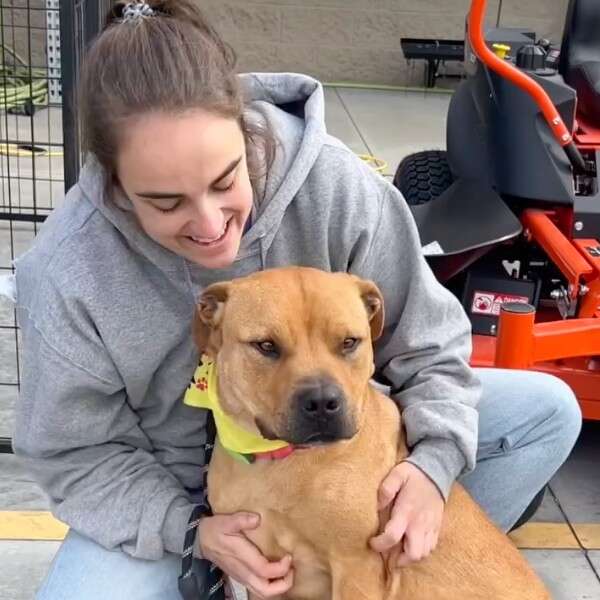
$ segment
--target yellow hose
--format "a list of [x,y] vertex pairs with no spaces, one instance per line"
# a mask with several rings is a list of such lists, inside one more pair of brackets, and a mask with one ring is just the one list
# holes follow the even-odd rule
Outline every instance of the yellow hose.
[[377,172],[383,175],[388,166],[387,162],[382,159],[376,157],[368,154],[360,154],[359,157],[373,168]]
[[39,157],[56,156],[63,156],[63,151],[53,151],[37,145],[34,147],[23,145],[0,143],[0,155],[16,157],[25,157],[29,158],[33,156]]
[[0,107],[5,110],[20,108],[29,100],[34,106],[47,105],[47,83],[45,70],[41,69],[30,68],[25,60],[12,48],[5,44],[0,44],[2,55],[11,54],[15,61],[15,66],[0,64]]

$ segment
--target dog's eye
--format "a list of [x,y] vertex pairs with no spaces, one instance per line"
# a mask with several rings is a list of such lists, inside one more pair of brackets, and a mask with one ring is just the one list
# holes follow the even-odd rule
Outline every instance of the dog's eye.
[[360,342],[360,339],[351,337],[349,337],[344,339],[343,344],[343,353],[346,354],[351,352],[355,350],[358,346]]
[[279,350],[274,342],[267,340],[268,341],[253,342],[252,345],[263,355],[271,358],[275,358],[279,357]]

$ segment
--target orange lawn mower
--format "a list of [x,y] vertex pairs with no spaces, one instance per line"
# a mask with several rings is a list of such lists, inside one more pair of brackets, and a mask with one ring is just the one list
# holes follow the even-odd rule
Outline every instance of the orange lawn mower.
[[467,22],[465,65],[467,77],[452,96],[447,119],[447,151],[426,151],[408,156],[400,163],[394,181],[409,203],[419,229],[426,256],[438,279],[460,298],[473,325],[473,365],[538,370],[558,376],[573,388],[586,418],[600,420],[600,194],[597,175],[600,156],[600,6],[599,0],[570,0],[561,48],[555,47],[547,40],[537,40],[535,33],[525,29],[491,29],[482,33],[487,0],[473,0]]

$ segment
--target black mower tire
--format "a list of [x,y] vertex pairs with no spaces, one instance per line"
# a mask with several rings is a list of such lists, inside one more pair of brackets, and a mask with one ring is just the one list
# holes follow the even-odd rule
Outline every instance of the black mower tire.
[[447,159],[446,151],[428,150],[409,155],[402,160],[397,169],[393,182],[403,195],[408,205],[419,205],[427,203],[442,194],[454,181]]

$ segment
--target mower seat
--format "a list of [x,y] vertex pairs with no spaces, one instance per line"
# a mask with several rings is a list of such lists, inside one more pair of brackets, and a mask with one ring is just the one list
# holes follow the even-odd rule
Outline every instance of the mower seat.
[[567,84],[576,89],[579,109],[593,124],[600,124],[600,2],[596,0],[570,0],[568,7],[560,59],[559,70]]
[[427,259],[438,280],[444,282],[463,270],[498,244],[515,237],[521,233],[522,227],[520,222],[498,194],[491,188],[477,181],[457,180],[442,194],[425,204],[410,206],[411,211],[415,220]]

